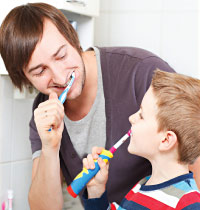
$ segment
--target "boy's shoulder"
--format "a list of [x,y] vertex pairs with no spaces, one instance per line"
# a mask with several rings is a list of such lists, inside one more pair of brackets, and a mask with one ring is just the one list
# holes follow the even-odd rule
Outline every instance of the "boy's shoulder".
[[175,195],[180,197],[176,207],[178,209],[194,209],[192,210],[200,209],[200,191],[199,191],[195,181],[193,178],[192,178],[179,182],[181,183],[176,183],[178,184],[174,186],[177,192],[177,195]]
[[189,208],[194,210],[199,209],[200,209],[200,193],[198,189],[192,173],[189,174],[186,174],[175,178],[160,184],[154,185],[145,185],[145,184],[149,178],[150,177],[147,177],[143,179],[135,185],[125,197],[125,200],[129,201],[133,201],[138,204],[145,206],[147,208],[151,208],[153,203],[161,209],[167,206],[168,208],[177,209],[183,209],[185,210]]

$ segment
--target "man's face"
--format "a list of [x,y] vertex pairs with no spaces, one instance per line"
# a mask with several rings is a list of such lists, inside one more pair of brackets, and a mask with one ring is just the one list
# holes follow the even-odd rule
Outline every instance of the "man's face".
[[56,92],[58,96],[61,94],[67,85],[71,75],[74,70],[75,74],[75,80],[68,94],[68,99],[73,99],[80,95],[82,90],[85,78],[85,71],[83,61],[76,49],[72,47],[51,21],[45,19],[44,24],[42,39],[38,42],[29,62],[24,72],[26,76],[33,86],[41,92],[48,95],[51,92]]
[[151,86],[143,98],[140,110],[136,113],[130,116],[129,119],[131,126],[132,134],[128,148],[129,153],[135,154],[150,159],[155,155],[158,150],[158,146],[159,142],[160,139],[164,137],[162,132],[158,133],[158,125],[156,117],[157,109],[156,99],[153,93]]

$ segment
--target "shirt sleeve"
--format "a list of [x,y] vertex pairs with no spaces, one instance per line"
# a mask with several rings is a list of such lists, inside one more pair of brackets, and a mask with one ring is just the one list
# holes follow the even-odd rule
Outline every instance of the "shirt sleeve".
[[193,191],[189,193],[188,193],[181,197],[181,198],[178,203],[176,207],[176,209],[183,210],[199,210],[200,208],[200,193],[197,191]]
[[29,135],[30,133],[29,138],[31,143],[32,155],[36,153],[36,152],[41,150],[42,147],[41,140],[38,133],[34,120],[34,116],[33,115],[29,124],[29,133],[30,131]]
[[44,95],[40,93],[39,93],[37,97],[35,99],[33,104],[32,113],[32,117],[29,124],[29,138],[31,143],[32,155],[33,155],[32,157],[33,159],[39,156],[40,154],[41,148],[42,150],[42,145],[41,140],[38,133],[34,119],[34,114],[33,114],[35,109],[37,108],[40,103],[48,99],[48,96]]
[[105,191],[100,198],[88,199],[87,190],[85,190],[82,197],[83,201],[84,207],[85,210],[107,210],[109,207],[109,203],[107,197],[107,192]]

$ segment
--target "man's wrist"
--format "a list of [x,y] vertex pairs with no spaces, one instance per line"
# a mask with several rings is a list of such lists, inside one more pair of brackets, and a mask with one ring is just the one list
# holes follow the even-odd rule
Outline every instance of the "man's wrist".
[[41,151],[44,156],[47,157],[52,157],[59,156],[59,148],[52,148],[46,147],[42,147],[42,151]]

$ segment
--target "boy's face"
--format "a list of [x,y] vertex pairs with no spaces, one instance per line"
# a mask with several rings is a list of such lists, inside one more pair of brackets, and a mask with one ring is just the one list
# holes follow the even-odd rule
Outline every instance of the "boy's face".
[[143,98],[140,110],[136,113],[130,116],[129,119],[131,126],[132,134],[128,148],[129,153],[135,154],[144,157],[148,159],[152,159],[154,155],[158,152],[158,148],[159,140],[163,137],[163,133],[159,133],[157,132],[158,128],[158,126],[156,118],[157,108],[155,95],[154,97],[151,86]]
[[85,71],[83,61],[76,49],[72,47],[51,21],[45,19],[44,24],[43,34],[40,41],[37,44],[26,69],[24,69],[24,73],[33,86],[41,92],[48,95],[51,92],[56,92],[58,96],[62,93],[66,86],[73,71],[75,72],[75,80],[68,94],[68,99],[73,99],[80,95],[82,90],[85,78]]

